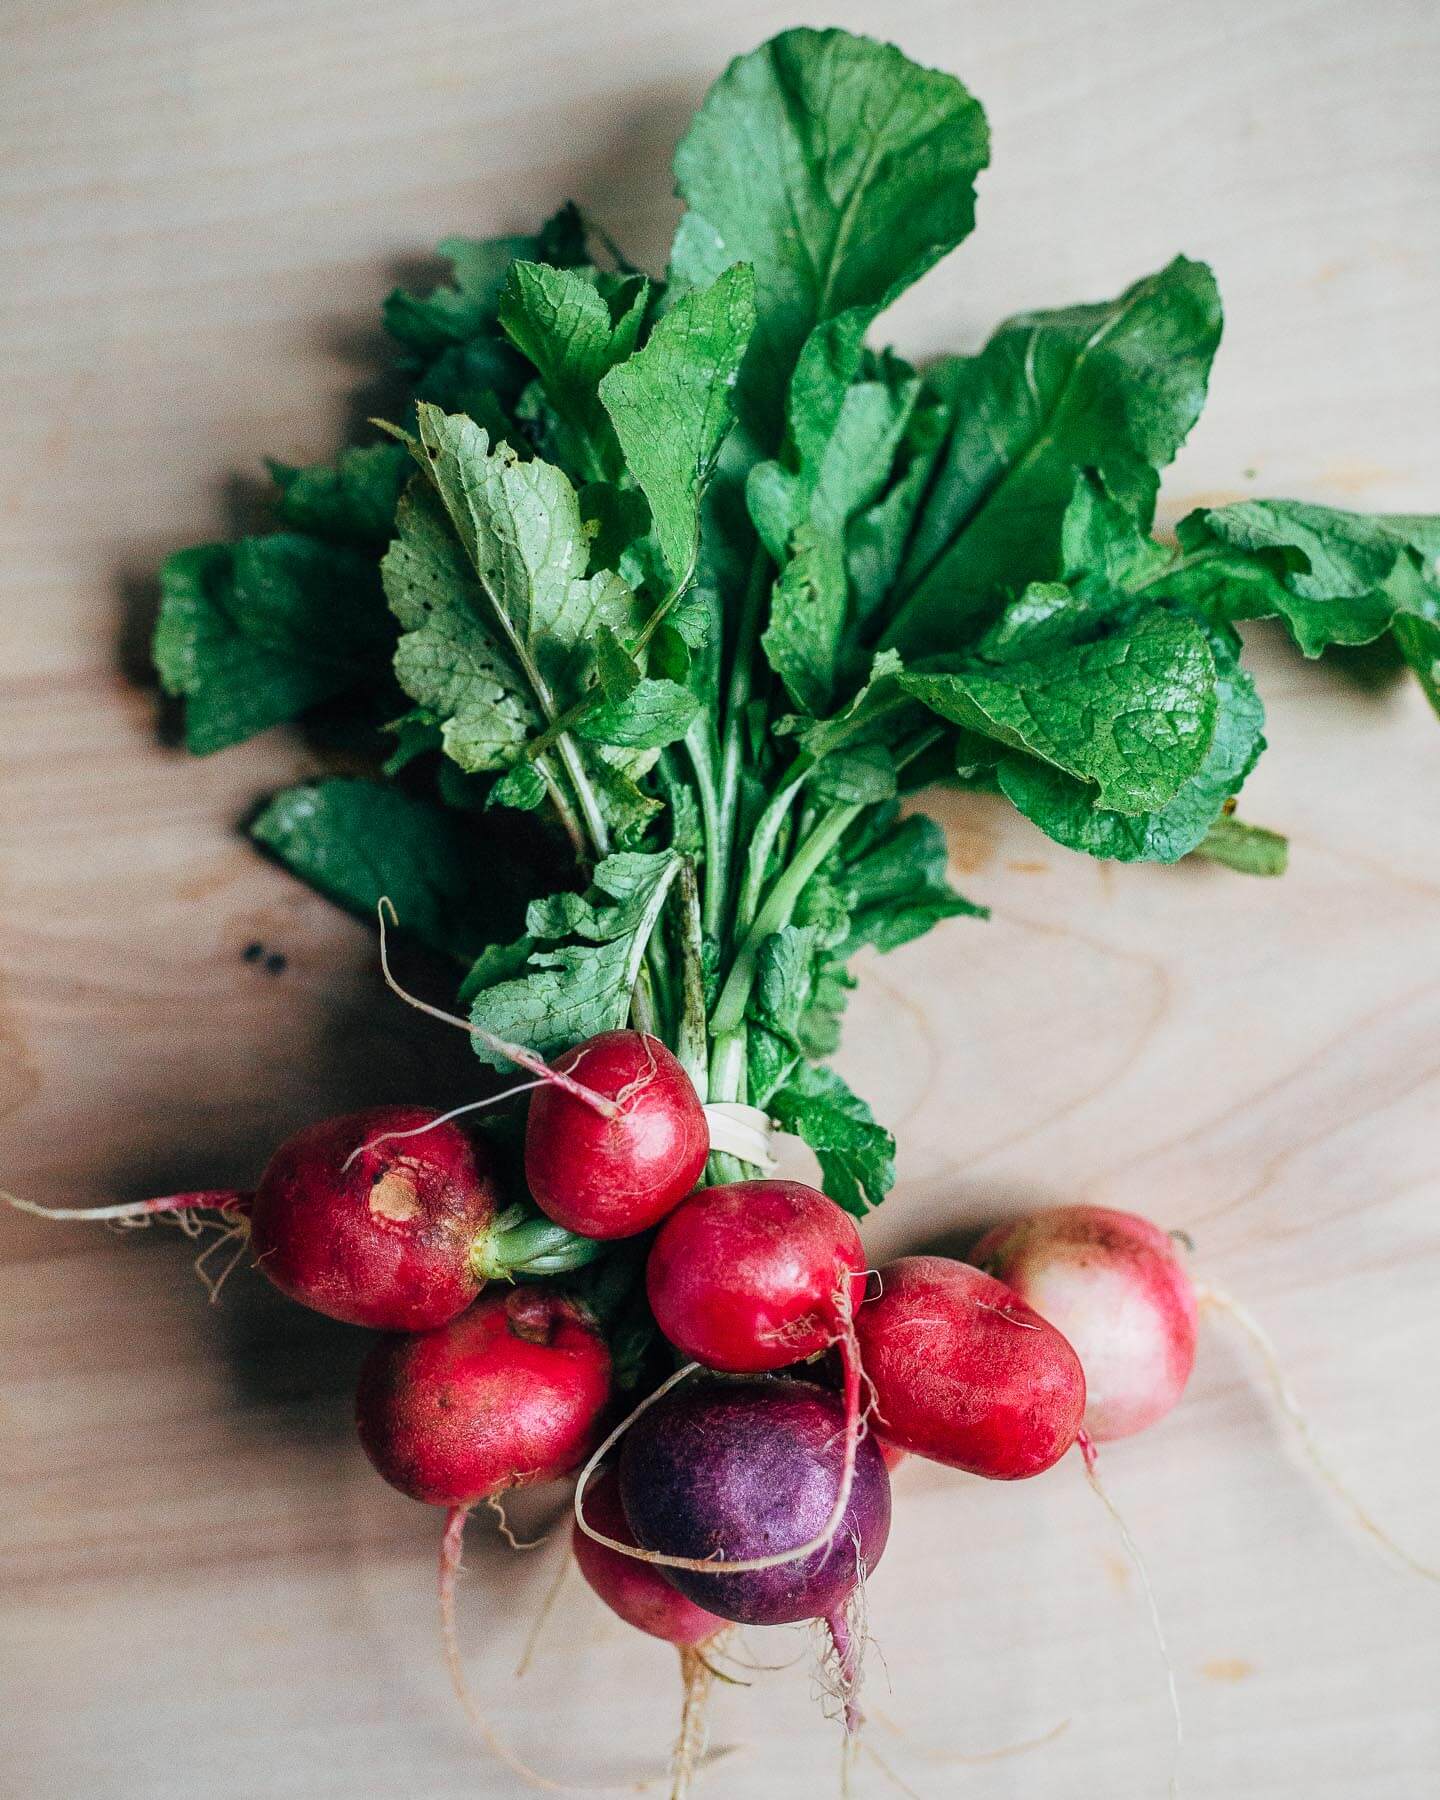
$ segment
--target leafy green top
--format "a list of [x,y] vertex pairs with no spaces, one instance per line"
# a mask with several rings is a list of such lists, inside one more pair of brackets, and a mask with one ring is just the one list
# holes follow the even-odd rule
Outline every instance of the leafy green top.
[[949,887],[939,828],[900,807],[905,792],[946,779],[996,791],[1060,844],[1104,858],[1170,862],[1195,852],[1256,874],[1284,868],[1284,839],[1233,818],[1234,799],[1264,746],[1262,706],[1241,660],[1237,621],[1276,617],[1307,656],[1387,637],[1440,710],[1440,519],[1358,516],[1315,505],[1261,500],[1192,513],[1169,546],[1151,533],[1158,480],[1199,416],[1222,321],[1211,271],[1181,257],[1111,300],[1010,319],[979,350],[919,372],[865,341],[882,309],[968,234],[989,145],[982,108],[958,82],[867,38],[810,29],[785,32],[724,71],[675,154],[685,207],[665,282],[594,261],[585,222],[568,206],[533,236],[445,242],[453,279],[427,295],[396,292],[384,308],[414,400],[386,437],[312,469],[275,466],[277,531],[179,552],[165,564],[154,658],[167,691],[184,699],[188,746],[203,754],[319,708],[372,771],[275,796],[252,827],[259,842],[340,903],[365,914],[388,892],[411,931],[464,968],[461,996],[478,1026],[546,1053],[627,1018],[671,1041],[712,1101],[750,1100],[813,1145],[834,1198],[857,1212],[879,1202],[894,1178],[893,1140],[823,1061],[836,1047],[856,952],[893,949],[949,917],[984,914]]

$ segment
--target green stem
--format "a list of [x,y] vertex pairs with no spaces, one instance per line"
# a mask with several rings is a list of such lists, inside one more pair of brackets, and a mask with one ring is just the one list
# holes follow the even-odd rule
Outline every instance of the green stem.
[[650,956],[652,946],[647,944],[645,955],[646,960],[642,962],[632,989],[629,1013],[631,1024],[635,1030],[647,1036],[658,1037],[656,1005]]
[[690,1077],[702,1104],[708,1099],[707,1034],[703,977],[703,932],[698,885],[693,861],[687,857],[682,863],[678,877],[680,908],[680,935],[682,995],[677,1040],[677,1055]]
[[702,715],[693,722],[683,742],[694,772],[705,847],[704,901],[702,914],[704,930],[714,939],[718,940],[723,920],[724,884],[723,854],[717,790],[715,785],[712,752],[713,737],[710,720]]
[[558,739],[557,750],[568,774],[595,849],[597,859],[603,859],[611,852],[608,831],[597,795],[584,768],[574,739],[566,732]]
[[[834,808],[825,814],[803,842],[792,861],[775,882],[736,954],[711,1020],[711,1035],[719,1041],[741,1029],[756,970],[763,940],[788,924],[803,888],[863,808],[858,803]],[[717,1100],[735,1097],[718,1093]]]
[[[751,695],[753,668],[768,577],[769,557],[763,546],[757,544],[738,621],[725,708],[718,804],[718,836],[714,882],[723,897],[729,890],[742,761],[744,714]],[[707,891],[712,877],[707,869]]]
[[577,861],[583,867],[588,861],[588,847],[581,822],[547,758],[541,758],[535,763],[558,818],[569,839]]
[[516,1206],[501,1214],[484,1237],[476,1241],[471,1253],[471,1267],[480,1280],[513,1279],[519,1275],[545,1275],[565,1272],[587,1265],[604,1251],[605,1244],[569,1231],[545,1218],[526,1217],[526,1209]]
[[796,762],[767,805],[756,825],[747,855],[745,871],[735,909],[735,930],[742,935],[747,932],[755,916],[774,845],[796,795],[813,764],[809,757],[800,757]]

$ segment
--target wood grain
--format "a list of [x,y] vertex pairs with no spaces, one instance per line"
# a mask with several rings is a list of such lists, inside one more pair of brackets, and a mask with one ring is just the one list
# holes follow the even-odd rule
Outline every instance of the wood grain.
[[[274,1139],[319,1108],[460,1087],[464,1067],[382,997],[368,936],[252,855],[234,825],[260,795],[314,763],[285,733],[199,765],[157,740],[154,698],[133,679],[163,552],[248,517],[259,456],[324,454],[378,377],[377,297],[446,231],[523,227],[573,193],[644,257],[659,258],[671,225],[668,146],[723,60],[799,15],[879,31],[966,77],[990,108],[996,143],[975,240],[897,309],[892,328],[907,351],[973,345],[1005,310],[1106,294],[1183,248],[1215,261],[1230,315],[1210,409],[1166,485],[1168,517],[1206,495],[1277,491],[1387,509],[1437,509],[1440,14],[1428,0],[1214,0],[1203,6],[1063,0],[637,8],[593,1],[11,0],[0,15],[0,567],[5,623],[0,791],[0,1107],[5,1185],[76,1202],[250,1175]],[[840,1066],[901,1135],[901,1186],[868,1233],[875,1254],[941,1242],[1034,1199],[1078,1195],[1140,1209],[1195,1233],[1203,1268],[1267,1319],[1335,1457],[1402,1538],[1437,1559],[1434,1376],[1440,1267],[1440,735],[1413,693],[1370,694],[1295,661],[1263,632],[1252,646],[1270,708],[1272,748],[1246,795],[1249,815],[1292,834],[1292,873],[1269,885],[1203,869],[1116,871],[1071,858],[983,799],[938,798],[960,883],[995,912],[865,968]],[[514,1795],[518,1783],[477,1750],[444,1687],[431,1610],[437,1520],[380,1487],[352,1445],[347,1409],[358,1336],[302,1316],[239,1275],[213,1310],[187,1272],[192,1247],[160,1230],[118,1238],[6,1219],[0,1245],[0,1792],[24,1800]],[[1417,1800],[1440,1782],[1440,1601],[1369,1554],[1299,1467],[1239,1345],[1214,1331],[1183,1409],[1151,1437],[1107,1453],[1108,1482],[1148,1552],[1180,1672],[1190,1800]],[[1169,1722],[1142,1608],[1112,1533],[1073,1469],[1012,1490],[912,1465],[899,1476],[896,1537],[872,1589],[874,1745],[914,1793],[1038,1799],[1164,1793]],[[679,1686],[667,1651],[627,1636],[572,1586],[525,1682],[510,1675],[560,1549],[514,1560],[477,1524],[463,1609],[474,1677],[517,1748],[557,1777],[622,1784],[659,1773]],[[839,1780],[836,1738],[812,1702],[803,1641],[777,1634],[756,1660],[798,1664],[717,1697],[714,1795],[805,1800]],[[282,975],[240,960],[253,940],[284,953]],[[967,1762],[1042,1737],[1028,1754]],[[872,1763],[860,1791],[891,1791]]]

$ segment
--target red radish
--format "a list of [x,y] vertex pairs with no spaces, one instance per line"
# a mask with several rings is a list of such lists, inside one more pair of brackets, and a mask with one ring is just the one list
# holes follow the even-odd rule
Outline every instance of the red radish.
[[714,1370],[736,1373],[769,1372],[816,1354],[840,1342],[865,1292],[865,1254],[853,1219],[818,1190],[793,1181],[757,1180],[704,1189],[681,1203],[665,1221],[649,1254],[646,1291],[658,1326],[682,1354]]
[[[610,1550],[587,1535],[577,1524],[573,1531],[573,1551],[577,1565],[593,1591],[621,1619],[642,1632],[675,1645],[679,1652],[683,1697],[680,1726],[673,1755],[674,1783],[670,1800],[681,1800],[705,1748],[706,1704],[714,1671],[702,1651],[727,1630],[729,1622],[707,1611],[673,1587],[654,1568]],[[588,1516],[610,1537],[633,1545],[635,1541],[625,1517],[614,1468],[604,1471],[587,1493]]]
[[592,1260],[597,1247],[513,1208],[497,1216],[497,1191],[489,1156],[482,1144],[446,1115],[427,1107],[390,1105],[322,1121],[298,1131],[276,1150],[253,1193],[214,1189],[95,1209],[44,1209],[5,1195],[17,1207],[52,1218],[88,1220],[143,1219],[211,1210],[248,1227],[257,1268],[288,1296],[332,1318],[377,1329],[419,1331],[440,1326],[466,1309],[488,1279],[560,1272]]
[[[641,1631],[683,1649],[698,1649],[727,1628],[728,1622],[693,1602],[644,1562],[620,1555],[586,1534],[577,1523],[573,1530],[573,1552],[583,1577],[602,1601],[625,1622]],[[614,1468],[608,1469],[586,1490],[586,1517],[604,1533],[633,1546],[636,1542],[625,1518]]]
[[544,1214],[569,1230],[597,1239],[627,1237],[650,1228],[691,1191],[704,1168],[711,1141],[703,1107],[681,1063],[658,1039],[631,1030],[614,1030],[591,1038],[561,1055],[552,1067],[576,1087],[613,1104],[608,1115],[559,1085],[543,1085],[531,1100],[526,1130],[525,1169],[530,1192]]
[[903,1258],[880,1269],[881,1294],[860,1308],[855,1324],[864,1371],[874,1391],[876,1431],[903,1450],[992,1479],[1022,1479],[1049,1469],[1077,1440],[1085,1410],[1085,1380],[1079,1359],[1066,1339],[1001,1282],[966,1264],[936,1255]]
[[1135,1215],[1100,1207],[1078,1205],[1048,1209],[991,1230],[972,1251],[974,1261],[994,1274],[1070,1340],[1084,1369],[1086,1386],[1085,1432],[1098,1443],[1125,1437],[1156,1423],[1178,1403],[1195,1360],[1198,1314],[1196,1293],[1173,1239],[1157,1226]]
[[293,1134],[274,1154],[250,1203],[250,1227],[257,1265],[282,1292],[322,1313],[351,1323],[384,1329],[418,1331],[442,1324],[470,1305],[483,1283],[482,1257],[496,1211],[496,1191],[488,1154],[463,1129],[424,1107],[391,1105],[320,1122]]
[[577,1468],[591,1446],[610,1388],[610,1354],[596,1327],[573,1301],[538,1284],[483,1298],[458,1318],[419,1336],[386,1336],[370,1353],[361,1374],[356,1413],[363,1447],[382,1476],[404,1493],[429,1504],[464,1508],[514,1487],[557,1478]]
[[578,1466],[593,1441],[610,1394],[611,1361],[607,1346],[589,1317],[575,1302],[547,1287],[536,1285],[484,1297],[457,1318],[424,1334],[381,1337],[362,1366],[357,1393],[357,1424],[363,1448],[382,1477],[412,1498],[448,1509],[439,1562],[439,1600],[443,1647],[455,1693],[496,1756],[532,1786],[558,1787],[519,1760],[475,1707],[465,1682],[456,1626],[455,1597],[465,1524],[472,1506],[508,1490],[558,1478]]

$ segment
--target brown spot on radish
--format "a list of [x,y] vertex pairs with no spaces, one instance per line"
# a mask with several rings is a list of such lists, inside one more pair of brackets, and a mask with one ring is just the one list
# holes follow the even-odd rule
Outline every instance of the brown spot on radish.
[[1248,1679],[1257,1672],[1256,1665],[1246,1658],[1212,1658],[1201,1665],[1201,1672],[1207,1679],[1218,1682],[1237,1683]]
[[413,1180],[400,1170],[390,1169],[385,1172],[373,1186],[369,1196],[369,1209],[373,1215],[404,1224],[415,1218],[421,1211]]

